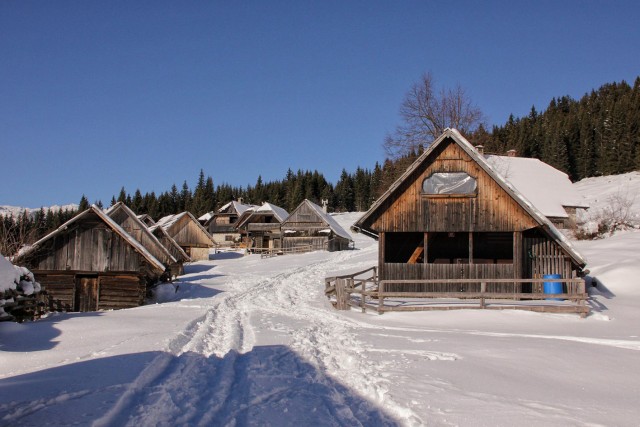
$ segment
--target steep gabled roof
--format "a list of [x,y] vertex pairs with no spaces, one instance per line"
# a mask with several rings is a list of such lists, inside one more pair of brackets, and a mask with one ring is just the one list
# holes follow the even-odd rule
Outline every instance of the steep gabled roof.
[[174,226],[179,223],[182,219],[186,218],[194,223],[201,231],[206,238],[213,246],[217,246],[217,244],[212,238],[207,231],[194,216],[194,215],[187,211],[174,215],[169,215],[162,218],[155,224],[165,229],[170,236],[175,236],[176,230],[174,230]]
[[508,194],[536,221],[549,236],[558,243],[573,260],[577,264],[582,266],[586,265],[586,261],[575,249],[564,235],[558,231],[554,225],[520,192],[492,167],[486,160],[456,129],[447,128],[416,160],[372,206],[352,227],[356,231],[362,230],[375,235],[375,231],[364,226],[365,222],[371,218],[384,204],[391,197],[397,192],[402,184],[419,168],[426,162],[432,152],[446,140],[452,140],[457,144]]
[[[160,257],[164,261],[168,264],[172,264],[177,262],[176,260],[164,246],[141,220],[127,205],[122,202],[118,202],[106,210],[105,214],[113,219],[120,211],[122,213],[137,225],[140,230],[140,233],[144,235],[143,241],[139,240],[140,243],[153,253],[155,253],[156,258]],[[137,238],[133,234],[132,237]]]
[[254,208],[257,206],[243,204],[237,201],[232,201],[222,206],[218,211],[218,213],[235,213],[239,216],[252,207]]
[[278,222],[278,223],[282,223],[289,215],[287,211],[282,208],[267,202],[264,202],[262,206],[255,208],[248,208],[243,214],[240,218],[237,223],[236,228],[240,228],[250,221],[252,217],[271,213]]
[[272,212],[277,220],[281,223],[289,216],[288,212],[284,209],[271,203],[266,202],[254,212]]
[[166,230],[158,225],[156,224],[150,227],[149,226],[149,231],[154,234],[158,239],[160,236],[166,240],[171,247],[171,249],[167,246],[167,250],[173,250],[178,254],[181,259],[178,259],[178,261],[191,262],[191,259],[175,240],[170,236]]
[[57,229],[42,238],[36,242],[28,249],[21,254],[20,258],[25,257],[34,252],[44,243],[54,237],[63,233],[74,223],[82,220],[92,214],[94,214],[104,222],[108,227],[122,238],[133,247],[133,249],[149,262],[149,264],[161,273],[165,271],[164,265],[156,258],[140,243],[130,235],[100,209],[95,205],[92,206],[63,224]]
[[323,210],[323,208],[314,203],[307,199],[305,199],[291,214],[288,218],[282,222],[286,223],[289,217],[290,219],[304,204],[314,211],[321,220],[337,235],[351,241],[352,239],[350,234],[342,227],[338,223],[335,219]]

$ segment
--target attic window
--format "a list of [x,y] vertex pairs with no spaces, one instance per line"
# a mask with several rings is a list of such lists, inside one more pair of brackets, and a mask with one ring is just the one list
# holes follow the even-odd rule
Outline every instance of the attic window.
[[433,173],[430,177],[425,179],[422,186],[423,194],[431,196],[475,196],[477,192],[477,180],[464,172],[451,172],[443,173]]

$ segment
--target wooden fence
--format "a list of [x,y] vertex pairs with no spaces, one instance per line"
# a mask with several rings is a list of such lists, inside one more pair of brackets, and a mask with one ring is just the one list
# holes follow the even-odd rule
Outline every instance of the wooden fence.
[[250,251],[254,253],[259,253],[261,256],[261,258],[273,257],[273,256],[289,254],[305,253],[310,252],[314,250],[312,245],[302,245],[289,248],[250,248]]
[[[584,280],[580,278],[564,279],[496,279],[492,278],[476,279],[437,279],[415,280],[377,280],[374,268],[348,275],[325,278],[325,294],[330,298],[335,298],[335,307],[340,310],[347,310],[351,307],[361,308],[363,312],[368,308],[376,311],[381,314],[388,311],[417,311],[463,309],[515,309],[544,312],[565,313],[578,313],[584,318],[590,310],[586,305],[587,295]],[[564,284],[562,293],[547,294],[542,292],[543,283],[560,283]],[[455,283],[460,291],[441,291],[443,285]],[[398,291],[398,288],[406,287],[413,290],[419,284],[421,291]],[[530,284],[533,292],[521,292],[523,284]],[[373,269],[373,276],[366,278],[357,277]],[[499,289],[487,287],[488,283],[503,285]]]

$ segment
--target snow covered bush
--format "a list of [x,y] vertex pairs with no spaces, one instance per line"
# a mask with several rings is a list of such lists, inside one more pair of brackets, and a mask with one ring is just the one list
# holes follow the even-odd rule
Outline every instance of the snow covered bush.
[[607,204],[601,209],[596,211],[582,224],[576,228],[575,237],[580,240],[591,239],[598,239],[613,234],[617,231],[636,228],[640,228],[640,218],[633,208],[635,197],[623,192],[619,191],[615,194],[610,196],[607,200]]
[[39,295],[41,291],[41,285],[35,279],[33,275],[27,268],[15,266],[4,257],[0,255],[0,321],[5,320],[16,320],[21,321],[27,319],[32,319],[39,316],[42,310],[42,305],[39,300]]

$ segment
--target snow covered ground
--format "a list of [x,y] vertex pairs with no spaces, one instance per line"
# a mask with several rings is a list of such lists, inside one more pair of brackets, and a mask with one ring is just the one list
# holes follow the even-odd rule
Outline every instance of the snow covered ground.
[[[592,292],[592,314],[584,320],[575,315],[504,311],[465,310],[445,312],[367,314],[335,311],[324,296],[324,277],[347,270],[357,271],[377,264],[377,243],[366,236],[355,234],[357,250],[333,253],[319,252],[264,259],[232,253],[212,254],[212,260],[191,264],[176,287],[165,287],[158,297],[165,302],[127,310],[92,313],[56,314],[37,322],[25,324],[0,323],[0,425],[22,426],[49,425],[143,426],[158,425],[369,425],[604,425],[637,426],[640,419],[640,282],[640,231],[628,231],[603,240],[574,242],[586,257],[597,286]],[[347,229],[360,215],[351,213],[334,217]],[[589,195],[592,187],[584,185],[580,190]]]

